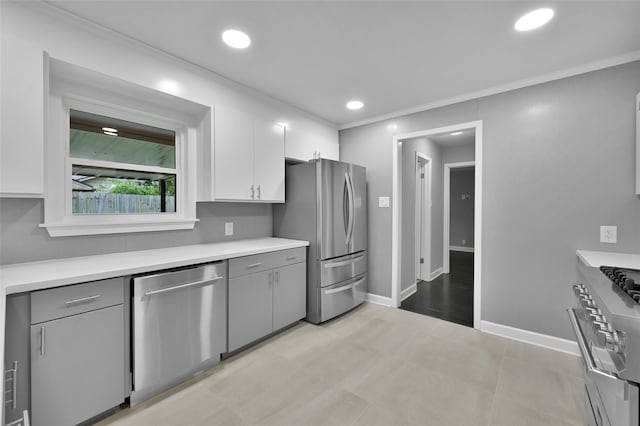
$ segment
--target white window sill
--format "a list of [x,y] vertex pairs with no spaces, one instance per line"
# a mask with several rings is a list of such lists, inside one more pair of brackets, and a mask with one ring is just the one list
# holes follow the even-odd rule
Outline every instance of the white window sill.
[[87,223],[46,223],[38,225],[46,229],[51,237],[73,236],[86,235],[112,234],[157,231],[182,230],[193,229],[198,219],[194,219],[173,218],[171,219],[158,220],[150,221],[131,221],[116,223],[111,221]]

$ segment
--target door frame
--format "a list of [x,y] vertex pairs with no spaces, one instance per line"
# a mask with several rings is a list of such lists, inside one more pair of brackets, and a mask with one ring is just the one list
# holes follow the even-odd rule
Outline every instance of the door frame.
[[402,203],[401,187],[402,167],[401,159],[402,141],[408,139],[461,130],[475,129],[475,190],[474,215],[474,328],[479,328],[481,319],[481,304],[482,230],[483,226],[482,217],[482,176],[483,164],[482,153],[483,143],[482,139],[483,129],[482,119],[448,126],[401,134],[393,135],[392,152],[392,223],[391,296],[391,306],[397,308],[401,302],[400,268],[402,257],[401,245]]
[[[444,191],[443,228],[443,273],[450,273],[450,261],[449,257],[450,247],[450,187],[451,169],[470,167],[475,167],[475,161],[469,161],[465,162],[444,163]],[[475,216],[474,218],[474,233],[475,231]]]
[[[419,280],[430,281],[431,271],[431,246],[429,242],[429,238],[431,233],[431,212],[432,162],[431,158],[419,152],[415,152],[415,159],[416,170],[415,177],[416,188],[415,195],[415,230],[420,229],[420,234],[415,241],[415,272],[414,276]],[[424,162],[425,177],[427,184],[420,192],[421,171],[420,166],[420,162]],[[420,252],[424,257],[424,263],[421,269],[419,262]]]

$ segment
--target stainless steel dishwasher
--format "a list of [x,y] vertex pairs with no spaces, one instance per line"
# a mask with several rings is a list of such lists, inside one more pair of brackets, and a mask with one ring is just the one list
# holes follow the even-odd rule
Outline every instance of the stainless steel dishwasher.
[[132,309],[133,323],[132,339],[133,357],[133,390],[131,396],[131,406],[135,405],[169,388],[218,363],[221,353],[227,352],[227,262],[223,261],[143,276],[134,276]]

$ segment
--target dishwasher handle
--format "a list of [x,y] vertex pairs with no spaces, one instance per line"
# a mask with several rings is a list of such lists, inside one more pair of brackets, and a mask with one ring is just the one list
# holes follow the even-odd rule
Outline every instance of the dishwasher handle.
[[186,283],[156,290],[151,290],[144,293],[144,296],[150,296],[156,294],[164,293],[173,291],[178,290],[184,288],[195,286],[210,282],[218,281],[224,279],[224,276],[221,276],[213,278],[192,282]]

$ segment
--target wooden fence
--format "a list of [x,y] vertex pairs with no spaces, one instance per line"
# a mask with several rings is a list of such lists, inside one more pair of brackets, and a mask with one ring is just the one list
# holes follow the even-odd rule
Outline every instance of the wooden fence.
[[[108,193],[74,191],[72,198],[73,214],[110,214],[133,213],[151,213],[160,212],[160,195],[154,195],[116,194]],[[166,212],[175,212],[175,196],[166,196]]]

